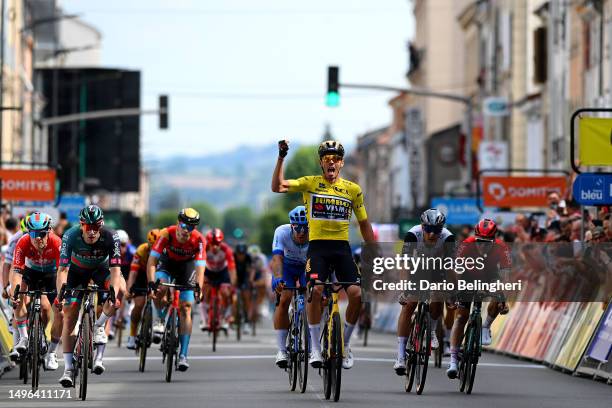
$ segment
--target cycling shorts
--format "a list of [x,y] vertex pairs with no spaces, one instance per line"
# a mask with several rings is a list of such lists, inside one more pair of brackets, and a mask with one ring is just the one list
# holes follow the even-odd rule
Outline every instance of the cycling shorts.
[[331,240],[314,240],[309,242],[306,267],[307,278],[310,279],[314,273],[317,277],[317,280],[324,282],[330,280],[332,272],[334,272],[338,282],[355,282],[360,280],[360,273],[352,255],[351,249],[347,241]]

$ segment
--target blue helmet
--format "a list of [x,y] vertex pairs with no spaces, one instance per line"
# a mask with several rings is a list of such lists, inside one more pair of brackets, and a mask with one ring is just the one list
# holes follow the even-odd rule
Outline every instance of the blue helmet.
[[26,218],[25,227],[26,225],[27,230],[32,231],[48,231],[51,227],[52,219],[48,214],[39,212],[35,212]]
[[306,215],[306,210],[304,206],[298,206],[289,212],[289,219],[291,224],[303,225],[307,225],[308,223]]

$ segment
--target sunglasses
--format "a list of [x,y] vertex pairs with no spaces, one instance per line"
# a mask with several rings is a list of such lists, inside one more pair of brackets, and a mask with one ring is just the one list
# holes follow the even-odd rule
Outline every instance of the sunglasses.
[[42,238],[44,239],[49,233],[49,231],[31,231],[30,230],[29,235],[31,238]]
[[296,233],[308,232],[308,225],[304,225],[292,224],[292,227]]
[[338,155],[334,155],[330,154],[331,155],[326,155],[322,156],[321,160],[325,162],[332,162],[330,161],[338,162],[343,160],[343,157],[342,157]]
[[186,230],[190,232],[191,232],[197,227],[194,225],[187,224],[185,223],[179,222],[179,224],[178,224],[181,229]]
[[91,231],[96,232],[100,230],[102,226],[102,224],[97,224],[99,223],[93,224],[80,223],[84,227],[85,231]]
[[476,242],[481,243],[492,244],[493,242],[493,240],[491,240],[480,238],[476,238]]
[[442,233],[443,227],[441,226],[437,226],[423,225],[423,230],[427,233],[432,233],[437,235]]

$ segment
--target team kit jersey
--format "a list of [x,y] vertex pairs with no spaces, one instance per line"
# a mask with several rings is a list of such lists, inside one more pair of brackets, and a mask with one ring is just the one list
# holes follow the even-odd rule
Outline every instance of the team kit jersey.
[[[134,282],[133,287],[142,289],[146,287],[147,283],[146,270],[148,260],[151,249],[151,247],[148,243],[144,243],[137,247],[137,248],[132,259],[132,262],[130,266],[130,273],[137,273],[136,278]],[[143,296],[145,294],[139,294]]]
[[432,256],[439,256],[450,255],[454,250],[455,236],[448,229],[443,228],[435,244],[431,245],[426,243],[424,239],[424,232],[421,224],[419,224],[411,228],[406,234],[404,238],[404,247],[405,251],[416,250],[419,255]]
[[45,273],[54,273],[59,265],[61,240],[56,234],[50,233],[47,239],[47,245],[41,252],[37,247],[33,246],[29,235],[23,235],[18,241],[15,250],[12,269],[22,271],[26,268],[36,272]]
[[207,248],[206,255],[206,270],[212,272],[221,272],[228,269],[235,269],[236,266],[232,249],[224,242],[222,242],[219,247],[219,248],[215,253],[211,248]]
[[320,176],[307,176],[292,180],[288,180],[288,192],[302,192],[304,204],[306,208],[309,228],[309,241],[325,240],[348,241],[351,216],[354,212],[358,222],[368,219],[365,207],[363,194],[359,185],[341,178],[331,185],[324,177]]
[[166,259],[172,262],[184,262],[195,261],[195,266],[204,266],[206,258],[205,245],[204,239],[201,233],[194,229],[190,234],[189,238],[184,242],[179,242],[176,235],[177,230],[177,226],[173,225],[162,230],[158,239],[151,250],[150,255],[159,258]]
[[274,235],[273,242],[272,254],[283,256],[283,273],[282,280],[292,285],[295,281],[299,280],[301,285],[306,285],[305,274],[305,267],[307,259],[308,243],[302,244],[301,245],[295,242],[292,237],[292,228],[290,224],[285,224],[276,228]]
[[79,225],[75,225],[66,232],[63,237],[60,255],[60,263],[62,266],[75,265],[80,268],[87,269],[95,269],[101,267],[121,267],[121,256],[119,236],[114,231],[104,228],[101,229],[99,238],[94,244],[88,244],[83,240],[81,229]]
[[20,230],[17,233],[12,236],[7,245],[7,248],[5,254],[5,262],[9,264],[13,262],[14,258],[14,254],[17,243],[22,236],[24,236],[24,232]]

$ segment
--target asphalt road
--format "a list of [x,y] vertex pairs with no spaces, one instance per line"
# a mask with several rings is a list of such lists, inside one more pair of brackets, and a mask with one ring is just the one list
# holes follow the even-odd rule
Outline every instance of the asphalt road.
[[[248,335],[238,344],[232,331],[228,339],[222,337],[216,353],[212,352],[210,340],[206,334],[198,332],[193,336],[190,351],[190,370],[184,373],[176,372],[171,383],[164,382],[160,354],[155,347],[151,350],[146,373],[139,373],[137,357],[128,349],[118,349],[115,343],[109,343],[105,357],[106,372],[101,376],[91,375],[87,401],[82,405],[94,407],[108,406],[119,407],[244,407],[255,408],[332,406],[337,403],[323,400],[321,378],[311,370],[308,391],[304,394],[289,391],[287,375],[274,365],[275,344],[274,333],[268,321],[255,338]],[[574,377],[537,365],[502,356],[486,353],[479,364],[472,396],[458,393],[458,382],[447,380],[443,369],[430,368],[424,393],[420,396],[404,393],[403,378],[396,376],[392,369],[395,341],[394,335],[372,334],[367,348],[360,347],[355,340],[353,348],[356,359],[354,368],[343,373],[340,405],[355,407],[404,407],[417,404],[421,407],[540,407],[590,407],[609,407],[612,399],[612,387],[586,379]],[[72,401],[65,399],[10,399],[10,391],[31,389],[19,383],[17,370],[11,370],[0,379],[0,407],[26,406],[31,407],[63,407],[82,402],[76,398],[78,390],[72,389]],[[58,380],[61,374],[63,362],[57,372],[44,372],[41,377],[41,390],[61,390]]]

